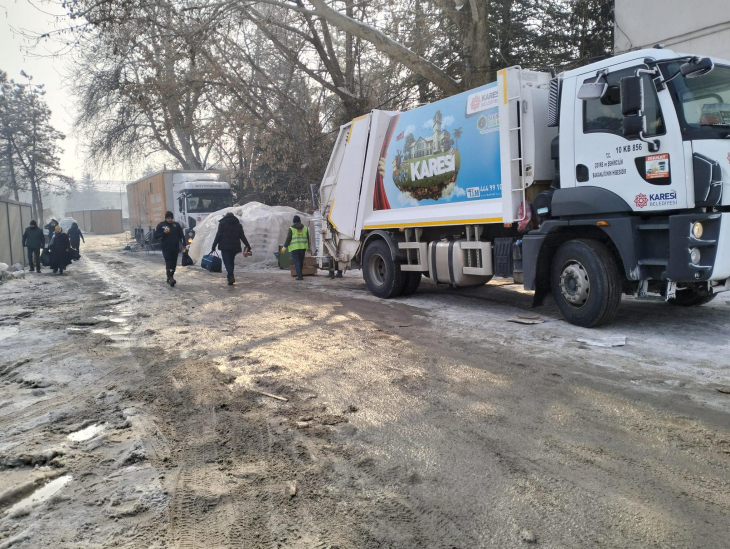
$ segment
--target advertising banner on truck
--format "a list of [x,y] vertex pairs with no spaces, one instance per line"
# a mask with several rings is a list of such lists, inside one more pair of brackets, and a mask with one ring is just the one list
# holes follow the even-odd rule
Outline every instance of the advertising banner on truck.
[[497,84],[493,83],[395,116],[390,123],[382,146],[375,186],[373,210],[405,208],[437,204],[501,198],[500,152]]

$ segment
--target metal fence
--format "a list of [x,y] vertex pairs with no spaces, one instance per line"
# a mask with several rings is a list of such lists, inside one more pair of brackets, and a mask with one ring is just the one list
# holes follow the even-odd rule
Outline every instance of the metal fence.
[[10,265],[20,263],[27,267],[27,257],[22,246],[22,236],[31,219],[31,205],[0,198],[0,262]]

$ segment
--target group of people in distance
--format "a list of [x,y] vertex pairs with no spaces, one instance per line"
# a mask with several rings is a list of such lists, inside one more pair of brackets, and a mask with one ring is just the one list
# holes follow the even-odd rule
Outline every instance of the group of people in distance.
[[62,275],[72,261],[80,257],[79,253],[80,243],[85,241],[83,234],[75,221],[69,229],[68,233],[64,232],[62,226],[54,218],[45,227],[47,234],[40,228],[35,220],[31,220],[22,237],[22,244],[27,251],[30,272],[40,273],[42,264],[40,256],[41,250],[45,249],[49,255],[52,272]]
[[[217,231],[212,246],[211,253],[215,253],[216,247],[220,251],[222,262],[226,269],[228,285],[235,284],[234,270],[236,254],[243,253],[244,257],[251,254],[251,247],[245,235],[243,227],[239,219],[231,212],[227,212],[219,222]],[[176,282],[174,276],[180,251],[184,253],[188,251],[182,226],[174,220],[174,212],[168,211],[165,215],[165,220],[157,225],[154,236],[160,243],[166,267],[167,283],[174,288]],[[294,216],[292,225],[289,230],[282,252],[287,249],[291,254],[295,269],[297,280],[303,280],[302,271],[305,252],[313,249],[309,240],[308,228],[302,224],[299,216]]]
[[[63,274],[72,260],[79,258],[79,249],[81,241],[86,242],[77,222],[65,233],[57,221],[53,219],[44,227],[48,232],[46,236],[35,220],[30,221],[30,226],[25,229],[22,240],[23,246],[27,249],[30,272],[41,273],[41,250],[45,249],[50,255],[50,266],[53,272]],[[251,253],[251,247],[246,237],[241,222],[232,212],[227,212],[219,222],[211,252],[220,251],[222,262],[226,269],[228,285],[233,285],[235,281],[234,275],[235,257],[241,252],[245,257]],[[177,282],[174,277],[180,252],[186,253],[188,249],[182,226],[174,220],[174,214],[169,210],[165,215],[165,220],[157,225],[154,236],[160,243],[166,267],[167,283],[173,288]],[[313,249],[309,239],[308,229],[297,214],[294,218],[281,252],[289,250],[295,268],[296,280],[303,280],[303,266],[305,254]]]

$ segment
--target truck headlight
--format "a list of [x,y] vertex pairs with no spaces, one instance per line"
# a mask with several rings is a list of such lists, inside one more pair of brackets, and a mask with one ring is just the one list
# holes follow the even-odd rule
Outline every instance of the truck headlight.
[[695,222],[692,226],[692,234],[695,239],[699,239],[702,237],[703,233],[703,226],[701,222]]
[[690,259],[692,263],[692,264],[697,265],[700,263],[701,255],[700,250],[697,248],[692,248],[690,251]]

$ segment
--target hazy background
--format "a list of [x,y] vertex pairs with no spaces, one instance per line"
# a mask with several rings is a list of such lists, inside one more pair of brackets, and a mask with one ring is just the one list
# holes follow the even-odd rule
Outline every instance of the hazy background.
[[[75,138],[73,128],[73,101],[65,77],[66,69],[71,61],[70,55],[57,55],[62,45],[57,39],[37,44],[22,34],[39,34],[68,26],[69,20],[63,16],[59,6],[25,0],[0,0],[0,68],[8,73],[8,77],[17,81],[26,81],[19,72],[23,70],[32,77],[35,84],[45,84],[46,94],[45,99],[52,110],[52,124],[67,137],[62,143],[63,153],[60,157],[62,173],[75,177],[77,181],[81,179],[85,170],[84,161],[85,157],[82,144]],[[119,180],[137,178],[142,172],[144,167],[140,167],[139,173],[129,174],[112,168],[96,173],[91,169],[92,177],[97,180]]]

